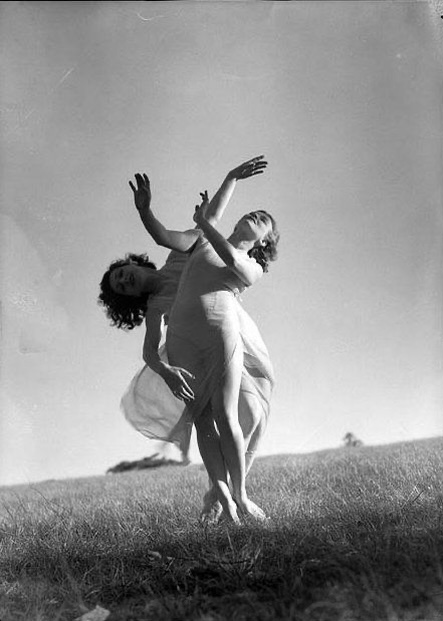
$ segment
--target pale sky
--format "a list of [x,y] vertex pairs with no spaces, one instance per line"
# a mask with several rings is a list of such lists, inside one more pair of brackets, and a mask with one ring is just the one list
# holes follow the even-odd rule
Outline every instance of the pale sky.
[[201,190],[213,194],[230,168],[255,155],[265,154],[270,166],[264,176],[240,182],[220,230],[227,235],[242,213],[262,207],[274,215],[281,231],[279,258],[262,280],[243,296],[243,304],[259,327],[273,360],[277,381],[268,430],[260,454],[308,452],[338,446],[348,430],[370,445],[442,435],[442,186],[441,47],[434,35],[439,14],[425,2],[9,2],[1,4],[1,197],[2,201],[1,286],[2,297],[0,485],[99,474],[122,460],[135,460],[150,454],[157,447],[129,426],[119,408],[121,396],[142,363],[143,327],[128,333],[111,328],[96,301],[99,281],[108,264],[128,252],[147,252],[160,267],[168,252],[155,246],[141,226],[127,181],[143,170],[151,177],[154,211],[169,227],[188,228]]

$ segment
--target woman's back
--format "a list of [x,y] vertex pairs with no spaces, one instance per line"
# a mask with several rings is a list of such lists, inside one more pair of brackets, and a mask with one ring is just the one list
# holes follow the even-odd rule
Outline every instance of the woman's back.
[[177,293],[181,276],[189,259],[189,254],[176,251],[171,251],[168,256],[164,265],[157,271],[162,277],[162,286],[159,292],[150,296],[149,303],[149,307],[151,311],[156,311],[165,317],[165,321],[168,322],[169,315]]

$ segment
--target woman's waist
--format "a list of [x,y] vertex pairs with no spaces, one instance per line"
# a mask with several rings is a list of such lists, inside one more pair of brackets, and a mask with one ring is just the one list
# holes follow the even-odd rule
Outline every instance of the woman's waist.
[[176,325],[184,323],[223,323],[230,320],[233,314],[237,314],[237,298],[234,292],[229,290],[216,290],[218,291],[209,292],[196,296],[189,296],[183,295],[177,297],[172,309],[170,319],[170,325]]
[[227,305],[234,304],[239,294],[238,290],[227,287],[222,289],[218,288],[217,289],[203,288],[200,291],[196,290],[190,291],[182,290],[175,300],[175,306],[182,308],[205,308],[208,306],[213,306],[214,303],[222,305],[227,304]]

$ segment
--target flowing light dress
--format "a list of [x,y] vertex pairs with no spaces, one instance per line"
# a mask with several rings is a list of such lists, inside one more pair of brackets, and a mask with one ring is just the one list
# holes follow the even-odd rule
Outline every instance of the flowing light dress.
[[[238,297],[246,288],[242,281],[224,264],[205,237],[201,235],[183,270],[169,317],[166,339],[166,350],[161,348],[161,356],[171,364],[189,370],[196,378],[192,386],[196,398],[189,405],[175,398],[161,377],[146,366],[134,378],[122,401],[122,407],[128,421],[143,434],[151,438],[175,443],[187,458],[193,422],[210,406],[211,396],[240,349],[243,360],[241,383],[239,397],[239,419],[250,416],[259,417],[265,426],[269,415],[270,400],[274,384],[274,375],[268,352],[256,325],[243,308]],[[154,302],[165,307],[167,299],[159,300]],[[173,272],[166,264],[162,270]],[[173,266],[180,259],[173,259]]]

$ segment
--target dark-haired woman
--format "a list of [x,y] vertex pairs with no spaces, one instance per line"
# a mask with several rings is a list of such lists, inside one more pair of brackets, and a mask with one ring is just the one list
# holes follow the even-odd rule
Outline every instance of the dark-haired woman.
[[[229,238],[225,239],[215,227],[222,214],[222,210],[214,212],[204,202],[197,210],[194,218],[200,230],[178,232],[166,229],[155,217],[149,206],[141,215],[146,227],[159,245],[184,252],[193,250],[184,271],[170,316],[166,345],[169,362],[189,372],[189,385],[195,397],[187,405],[179,423],[185,437],[190,435],[192,424],[196,426],[200,452],[219,499],[227,516],[234,522],[239,522],[238,512],[264,519],[264,513],[247,496],[245,485],[246,466],[244,438],[239,420],[239,408],[244,407],[268,414],[273,382],[273,374],[268,355],[255,325],[242,308],[238,300],[240,293],[253,284],[267,271],[269,262],[275,259],[279,236],[274,219],[267,212],[260,210],[247,214],[240,219]],[[266,165],[261,155],[230,171],[220,190],[231,195],[237,180],[263,172]],[[131,184],[136,198],[149,191],[149,181],[146,176],[136,175],[137,189]],[[142,381],[135,388],[143,392]],[[228,476],[232,485],[231,495]]]
[[[113,262],[105,273],[100,284],[99,302],[103,307],[112,325],[125,330],[130,330],[146,321],[146,332],[142,354],[147,365],[136,375],[122,400],[122,407],[127,419],[139,432],[152,439],[175,443],[182,452],[185,462],[188,454],[191,427],[188,417],[183,415],[184,402],[193,399],[193,392],[188,382],[190,374],[184,368],[174,367],[168,363],[164,345],[159,347],[183,269],[189,257],[188,253],[172,251],[168,256],[166,263],[159,271],[146,255],[127,254],[124,258]],[[242,379],[239,406],[239,420],[244,437],[246,473],[250,470],[267,423],[268,408],[258,407],[248,386],[249,373],[245,372]],[[203,522],[216,523],[221,516],[222,508],[215,489],[210,480],[210,489],[205,495],[201,517]],[[256,327],[244,311],[238,315],[244,326],[241,333],[250,335],[249,341],[253,341],[262,361],[269,359],[266,348]],[[225,181],[213,198],[208,208],[217,218],[222,214],[232,195],[233,185]],[[138,178],[142,189],[135,191],[135,202],[143,221],[152,200],[147,176]],[[239,178],[247,178],[252,171],[243,166],[239,167]],[[202,201],[207,202],[207,193],[201,193]],[[261,166],[254,169],[254,174],[258,174]],[[166,382],[170,390],[165,389]]]
[[[146,364],[132,381],[122,400],[122,408],[128,421],[140,432],[149,438],[176,444],[181,451],[185,464],[188,459],[189,439],[189,425],[183,425],[187,418],[183,416],[184,402],[193,398],[193,393],[187,381],[189,375],[186,370],[168,364],[164,344],[160,345],[177,290],[180,277],[189,254],[172,251],[163,267],[156,271],[156,267],[147,256],[128,253],[124,258],[111,263],[100,284],[99,304],[103,306],[112,326],[129,331],[143,322],[147,325],[142,354]],[[246,473],[250,470],[266,427],[268,413],[266,408],[257,408],[247,390],[247,372],[240,392],[239,419],[244,434]],[[204,523],[217,523],[222,513],[222,507],[210,479],[210,490],[205,494],[201,518]],[[241,313],[240,318],[244,325],[243,333],[255,334],[253,338],[256,348],[262,343],[261,360],[266,359],[268,355],[259,333],[246,313]],[[135,283],[136,277],[130,278],[135,272],[140,274],[139,283]],[[136,290],[142,282],[141,292]],[[170,389],[165,389],[164,380]]]
[[[147,365],[154,373],[149,373],[152,400],[148,409],[152,418],[150,427],[143,416],[130,421],[137,429],[149,437],[165,440],[169,425],[164,416],[165,407],[170,407],[178,420],[183,410],[174,395],[185,401],[194,397],[188,382],[189,374],[186,370],[169,364],[161,344],[165,326],[168,322],[170,311],[177,292],[178,284],[189,254],[173,251],[168,256],[164,266],[158,270],[146,255],[128,254],[122,259],[114,261],[106,271],[101,281],[98,301],[104,308],[107,316],[114,327],[129,330],[145,322],[146,330],[143,346],[143,358]],[[163,380],[171,391],[164,391]],[[154,396],[158,393],[158,405],[154,400]],[[142,412],[142,403],[138,409]],[[164,404],[166,398],[170,403]]]

